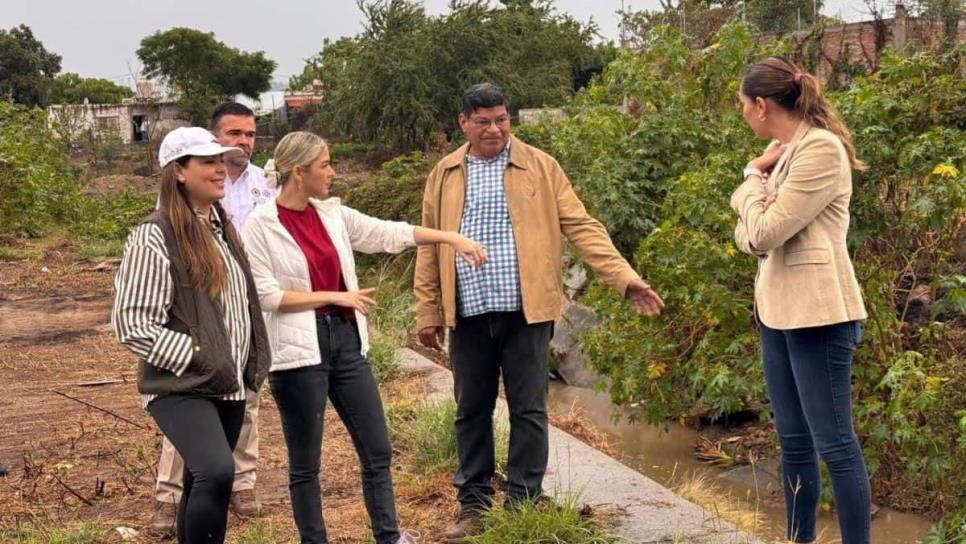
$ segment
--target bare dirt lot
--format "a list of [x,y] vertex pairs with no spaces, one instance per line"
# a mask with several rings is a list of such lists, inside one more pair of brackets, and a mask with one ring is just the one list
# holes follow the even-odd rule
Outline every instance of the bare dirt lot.
[[[42,247],[42,258],[0,263],[0,382],[5,386],[0,401],[0,464],[10,467],[10,474],[0,479],[0,530],[27,524],[34,526],[68,526],[78,523],[93,524],[104,531],[107,542],[118,525],[140,530],[150,517],[154,504],[154,483],[160,436],[153,421],[141,407],[135,383],[135,358],[115,341],[109,325],[114,263],[78,260],[69,241]],[[260,416],[260,456],[257,490],[266,512],[258,521],[231,518],[230,540],[237,542],[287,541],[295,536],[286,484],[286,460],[278,413],[267,388],[262,393]],[[363,542],[369,538],[368,522],[362,503],[358,463],[346,431],[332,410],[326,417],[323,488],[325,512],[330,535],[337,542]],[[440,475],[426,479],[395,476],[401,525],[421,530],[427,543],[451,520],[455,505],[447,477]],[[418,376],[407,376],[385,385],[391,396],[393,389],[419,390],[422,386]]]

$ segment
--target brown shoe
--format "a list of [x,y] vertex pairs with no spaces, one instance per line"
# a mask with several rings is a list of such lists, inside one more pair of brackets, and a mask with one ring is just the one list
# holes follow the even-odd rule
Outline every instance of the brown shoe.
[[160,502],[156,502],[156,508],[152,516],[144,530],[149,536],[160,539],[166,539],[175,537],[176,527],[176,517],[178,505],[176,503]]
[[464,542],[466,537],[472,536],[481,532],[483,527],[482,514],[479,510],[461,510],[458,520],[455,524],[446,529],[443,536],[444,542],[448,544],[460,544]]
[[242,517],[256,517],[260,515],[262,508],[256,497],[254,489],[245,489],[232,492],[230,500],[230,509],[236,514]]

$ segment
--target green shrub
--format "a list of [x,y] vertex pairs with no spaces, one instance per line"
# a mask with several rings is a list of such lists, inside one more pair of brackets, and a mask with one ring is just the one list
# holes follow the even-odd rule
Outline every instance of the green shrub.
[[76,173],[68,166],[62,145],[48,128],[44,111],[37,109],[32,110],[0,100],[0,233],[26,237],[39,237],[51,224],[69,222],[75,219],[79,188]]
[[330,156],[334,161],[347,160],[361,161],[379,149],[376,145],[369,143],[350,141],[337,141],[333,142],[329,142]]
[[120,137],[114,134],[98,134],[95,140],[94,154],[97,159],[99,167],[103,162],[103,166],[109,168],[113,165],[114,160],[120,156],[124,148],[124,144]]
[[350,188],[345,198],[346,204],[369,215],[386,220],[405,221],[411,224],[420,224],[423,193],[426,177],[433,165],[431,159],[422,153],[416,152],[400,156],[383,164],[374,178],[367,182]]
[[123,242],[132,228],[136,225],[154,209],[156,204],[156,194],[143,194],[133,187],[127,187],[115,195],[107,196],[84,196],[79,201],[79,219],[70,227],[73,233],[87,240],[93,241],[93,247],[114,248],[117,242]]

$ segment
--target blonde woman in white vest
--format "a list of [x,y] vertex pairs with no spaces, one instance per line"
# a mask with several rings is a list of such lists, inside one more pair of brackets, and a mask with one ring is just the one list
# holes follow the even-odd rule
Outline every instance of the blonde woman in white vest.
[[849,131],[822,94],[818,80],[786,59],[772,57],[751,66],[742,79],[740,96],[744,119],[760,138],[774,141],[761,156],[748,163],[741,186],[732,194],[731,205],[739,217],[735,235],[738,248],[759,258],[755,295],[767,388],[780,441],[789,539],[795,542],[814,542],[817,505],[821,488],[818,461],[820,456],[829,468],[843,544],[868,544],[870,536],[870,484],[859,441],[854,431],[851,404],[851,363],[861,332],[860,321],[868,317],[845,243],[850,222],[849,205],[852,189],[852,171],[866,168],[856,155]]
[[289,486],[294,516],[303,544],[328,543],[322,514],[319,478],[322,431],[326,399],[330,399],[351,435],[361,463],[364,499],[377,544],[416,542],[412,531],[399,532],[390,472],[392,449],[377,386],[366,356],[368,345],[366,317],[375,304],[373,288],[359,288],[352,251],[397,253],[419,244],[449,243],[468,263],[479,267],[487,258],[483,246],[461,235],[372,218],[341,204],[338,198],[328,198],[334,174],[328,147],[322,138],[307,132],[294,132],[284,136],[275,149],[274,159],[266,166],[266,174],[281,188],[278,196],[251,212],[243,236],[267,324],[273,356],[269,382],[280,412],[289,458]]

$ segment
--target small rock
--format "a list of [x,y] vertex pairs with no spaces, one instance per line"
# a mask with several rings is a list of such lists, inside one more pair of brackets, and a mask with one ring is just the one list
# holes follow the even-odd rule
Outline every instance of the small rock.
[[115,528],[115,530],[121,537],[122,541],[130,541],[135,540],[138,536],[138,531],[132,528],[120,526]]
[[50,273],[50,269],[46,266],[43,266],[40,270],[40,272],[45,273]]
[[567,269],[564,275],[563,281],[566,293],[569,298],[572,298],[585,287],[588,281],[588,274],[584,267],[579,263],[573,265]]

